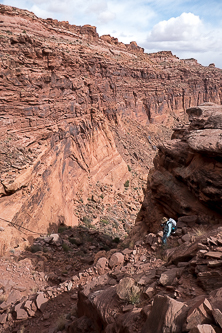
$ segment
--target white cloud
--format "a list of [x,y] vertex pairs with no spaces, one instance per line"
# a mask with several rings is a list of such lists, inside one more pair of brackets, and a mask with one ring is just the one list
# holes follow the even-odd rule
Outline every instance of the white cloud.
[[107,8],[107,2],[104,0],[93,0],[95,1],[90,1],[88,6],[86,10],[86,13],[91,14],[92,12],[99,13],[100,13],[106,10]]
[[170,50],[175,54],[181,58],[189,58],[193,57],[199,60],[199,62],[205,65],[209,64],[209,62],[216,62],[218,66],[222,66],[221,60],[219,64],[218,52],[220,52],[220,47],[222,40],[222,29],[213,30],[206,25],[198,16],[191,13],[182,13],[180,16],[171,18],[160,22],[153,27],[145,41],[141,42],[142,46],[146,49],[147,52],[154,52],[164,50]]
[[106,11],[101,13],[98,15],[98,23],[101,24],[105,24],[115,19],[116,16],[115,13],[114,13],[110,11]]
[[174,18],[174,17],[170,18],[168,21],[164,20],[155,25],[151,31],[149,39],[155,41],[183,41],[190,40],[191,37],[195,38],[199,36],[199,31],[204,27],[199,17],[191,13],[183,13],[178,17]]

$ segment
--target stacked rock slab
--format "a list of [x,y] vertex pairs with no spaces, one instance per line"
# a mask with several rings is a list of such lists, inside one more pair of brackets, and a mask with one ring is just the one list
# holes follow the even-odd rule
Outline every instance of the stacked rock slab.
[[149,173],[147,190],[141,210],[138,217],[138,221],[143,221],[150,231],[158,229],[162,216],[172,217],[178,220],[182,216],[185,223],[200,223],[210,224],[221,223],[222,219],[222,209],[221,205],[222,189],[222,106],[211,103],[205,103],[197,107],[188,108],[186,112],[188,113],[190,123],[188,125],[175,129],[171,140],[159,146],[159,152],[154,160],[154,169]]

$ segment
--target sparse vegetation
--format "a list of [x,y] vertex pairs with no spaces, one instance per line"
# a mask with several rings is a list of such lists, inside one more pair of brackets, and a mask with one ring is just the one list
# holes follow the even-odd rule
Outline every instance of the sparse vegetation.
[[101,219],[101,223],[104,225],[108,225],[109,224],[109,220],[105,219]]
[[58,228],[58,233],[62,233],[63,231],[67,230],[67,227],[63,225],[60,225]]
[[26,30],[23,30],[22,33],[26,34]]
[[135,286],[133,286],[129,292],[128,297],[128,302],[131,304],[138,304],[140,301],[140,295],[141,295],[139,287]]
[[33,245],[35,244],[31,245],[31,246],[26,248],[26,250],[31,252],[34,253],[39,252],[37,251],[42,251],[43,250],[41,246],[39,245]]
[[71,237],[70,236],[69,241],[72,245],[73,244],[77,245],[76,239]]
[[119,237],[115,237],[113,240],[114,243],[118,244],[120,242],[120,238]]
[[195,237],[199,237],[203,236],[206,232],[206,229],[202,226],[198,227],[197,227],[193,229],[193,232]]
[[129,180],[128,180],[124,183],[124,187],[127,187],[125,188],[129,187]]
[[91,221],[88,217],[84,216],[82,219],[82,221],[85,226],[85,227],[90,228],[91,226]]
[[131,167],[128,165],[127,165],[129,173],[131,171]]
[[67,243],[63,243],[62,246],[63,250],[66,252],[70,251],[70,248]]
[[64,315],[63,315],[58,318],[56,326],[57,330],[57,331],[61,331],[64,330],[66,322],[66,319]]

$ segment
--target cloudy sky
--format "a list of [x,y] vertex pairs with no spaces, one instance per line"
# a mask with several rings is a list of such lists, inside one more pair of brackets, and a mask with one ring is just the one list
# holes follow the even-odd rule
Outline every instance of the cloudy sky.
[[138,45],[145,48],[145,52],[154,52],[164,50],[170,50],[176,55],[181,58],[196,58],[200,64],[207,65],[214,62],[216,66],[222,68],[222,0],[123,0],[43,0],[0,0],[0,3],[30,10],[40,17],[45,18],[49,17],[68,21],[72,24],[79,25],[90,24],[96,26],[99,35],[108,34],[117,38],[124,43],[128,43],[132,41],[136,41]]

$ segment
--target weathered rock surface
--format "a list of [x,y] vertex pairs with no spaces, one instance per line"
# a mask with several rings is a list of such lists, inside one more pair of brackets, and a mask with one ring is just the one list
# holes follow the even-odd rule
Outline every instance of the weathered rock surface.
[[[150,172],[148,180],[148,186],[143,205],[139,215],[138,220],[143,220],[150,230],[156,229],[162,216],[170,216],[180,221],[180,216],[187,216],[188,219],[183,221],[188,225],[189,223],[210,224],[220,223],[222,220],[221,199],[222,193],[222,167],[221,158],[220,139],[222,107],[211,103],[205,103],[199,106],[186,109],[189,116],[190,124],[175,130],[172,136],[172,140],[165,143],[159,146],[159,152],[154,160],[154,164],[155,168]],[[220,253],[214,252],[213,258],[220,258]],[[185,235],[184,241],[188,240],[188,235]],[[207,256],[211,256],[210,251]]]
[[[204,67],[192,60],[180,60],[170,52],[160,52],[156,54],[144,54],[143,50],[135,42],[125,45],[109,35],[99,37],[95,28],[88,25],[81,27],[51,19],[43,20],[37,17],[32,13],[12,7],[0,5],[0,21],[1,31],[0,44],[2,52],[0,72],[1,95],[0,100],[0,126],[2,138],[1,142],[0,167],[1,176],[0,189],[0,217],[14,223],[10,225],[4,224],[5,229],[1,234],[1,253],[21,243],[21,234],[12,225],[43,233],[56,232],[59,222],[72,226],[81,223],[96,225],[101,228],[106,228],[114,237],[126,234],[133,224],[143,196],[142,186],[160,140],[170,137],[172,126],[186,118],[185,108],[207,101],[221,103],[221,71],[213,66]],[[208,126],[218,121],[218,117],[211,117]],[[212,188],[208,186],[209,196],[216,195],[211,193]],[[199,144],[195,149],[203,150]],[[191,136],[188,144],[193,145]]]
[[184,303],[174,300],[169,297],[159,296],[159,295],[154,298],[153,307],[141,332],[142,333],[150,333],[157,332],[155,333],[168,332],[173,332],[177,333],[182,332],[182,327],[187,313],[188,307]]

